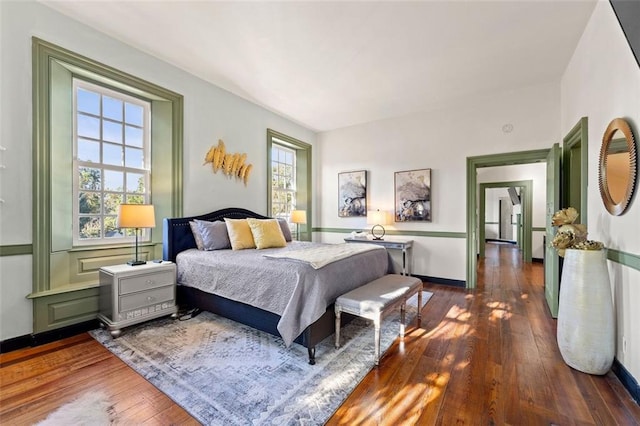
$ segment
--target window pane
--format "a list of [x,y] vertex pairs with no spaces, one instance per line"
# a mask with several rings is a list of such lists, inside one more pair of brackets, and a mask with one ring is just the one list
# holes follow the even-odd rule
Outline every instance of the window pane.
[[105,143],[103,145],[103,163],[111,165],[122,166],[123,164],[123,147],[119,145],[116,145]]
[[143,195],[141,195],[127,194],[126,198],[126,202],[129,204],[145,204],[145,200]]
[[145,189],[144,180],[144,175],[137,173],[127,173],[126,176],[127,182],[126,187],[126,191],[130,193],[143,193]]
[[77,114],[77,130],[78,136],[83,136],[96,139],[100,139],[100,119],[92,117],[81,114]]
[[289,152],[286,152],[285,159],[286,163],[289,164],[293,164],[293,153]]
[[118,143],[122,143],[122,123],[116,123],[105,120],[103,122],[103,139],[106,141],[114,142]]
[[99,217],[79,217],[79,239],[96,239],[101,237],[101,222]]
[[125,150],[125,166],[127,167],[138,168],[142,169],[144,166],[143,152],[141,149],[131,148],[126,147]]
[[105,216],[104,218],[105,238],[120,238],[125,236],[118,227],[117,229],[117,216]]
[[137,105],[129,103],[125,103],[125,123],[131,124],[139,126],[143,126],[143,108]]
[[78,160],[99,163],[100,161],[100,144],[101,143],[85,139],[78,139]]
[[120,191],[120,192],[124,190],[124,173],[120,171],[105,170],[104,175],[105,173],[105,191]]
[[97,93],[82,89],[78,89],[77,96],[77,107],[79,111],[81,111],[96,115],[100,115],[100,95]]
[[125,126],[125,144],[130,146],[143,147],[143,133],[142,129],[130,126]]
[[79,189],[97,190],[101,190],[101,173],[100,169],[93,168],[81,167],[79,170]]
[[118,207],[123,201],[123,194],[106,193],[104,196],[103,206],[104,204],[104,214],[116,214],[117,216],[118,211]]
[[103,98],[103,116],[109,118],[120,121],[123,121],[123,102],[120,100],[111,97],[105,96]]
[[101,209],[100,194],[95,192],[79,192],[79,214],[101,214]]

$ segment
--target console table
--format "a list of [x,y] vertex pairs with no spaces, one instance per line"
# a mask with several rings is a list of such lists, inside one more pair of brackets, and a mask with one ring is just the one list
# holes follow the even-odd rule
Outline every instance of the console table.
[[359,238],[349,238],[344,238],[345,243],[364,243],[375,244],[383,246],[387,249],[402,250],[402,275],[410,275],[410,268],[412,261],[412,250],[413,240],[403,239],[385,239],[379,240]]

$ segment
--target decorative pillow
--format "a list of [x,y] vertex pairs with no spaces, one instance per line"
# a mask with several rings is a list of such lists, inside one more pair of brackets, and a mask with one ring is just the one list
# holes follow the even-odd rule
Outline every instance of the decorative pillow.
[[259,249],[282,247],[286,246],[286,242],[278,220],[274,219],[258,219],[248,218],[247,222],[250,228],[256,247]]
[[292,240],[292,236],[291,231],[288,223],[285,219],[279,218],[278,217],[278,221],[282,232],[286,242],[291,242]]
[[252,233],[248,223],[246,219],[233,219],[225,218],[225,221],[231,246],[233,250],[238,250],[256,248]]
[[204,250],[204,246],[201,234],[195,221],[190,221],[189,224],[196,243],[197,249],[200,250]]
[[209,221],[195,220],[197,226],[200,233],[203,245],[203,249],[209,251],[213,250],[226,249],[231,247],[230,241],[226,225],[224,222],[218,221],[211,222]]

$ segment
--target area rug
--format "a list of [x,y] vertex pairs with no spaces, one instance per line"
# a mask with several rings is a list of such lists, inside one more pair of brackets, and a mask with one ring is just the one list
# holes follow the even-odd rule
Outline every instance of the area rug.
[[[374,365],[374,345],[373,326],[369,320],[356,319],[341,330],[341,349],[335,349],[333,336],[328,337],[316,347],[316,365],[308,365],[307,349],[296,343],[286,349],[282,339],[207,312],[203,312],[190,320],[182,321],[165,318],[125,329],[119,338],[113,339],[107,331],[99,329],[91,332],[92,336],[187,411],[203,425],[287,425],[292,424],[323,425]],[[381,328],[381,351],[388,349],[399,334],[399,311],[386,316]],[[416,316],[417,294],[407,302],[407,319],[412,320]],[[423,305],[429,300],[431,293],[423,291]]]
[[113,407],[105,393],[97,391],[95,392],[89,392],[62,406],[53,412],[44,420],[36,424],[36,426],[66,426],[70,425],[79,426],[105,426],[111,424],[114,416]]

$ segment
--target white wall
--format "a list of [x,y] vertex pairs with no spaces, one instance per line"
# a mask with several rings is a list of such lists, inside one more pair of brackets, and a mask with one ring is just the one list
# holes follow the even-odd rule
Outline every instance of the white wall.
[[[393,211],[394,187],[394,172],[422,168],[432,168],[432,209],[433,219],[431,223],[396,223],[386,228],[407,231],[466,232],[466,158],[471,156],[548,148],[561,139],[559,129],[560,105],[559,83],[542,85],[465,100],[454,107],[373,122],[319,134],[318,139],[321,168],[318,172],[320,196],[316,205],[317,223],[326,228],[362,229],[369,228],[364,218],[339,218],[337,212],[337,176],[340,171],[368,170],[368,196],[369,208]],[[413,272],[421,275],[466,281],[466,240],[462,238],[413,237],[416,241]],[[322,241],[339,241],[344,235],[323,231],[315,237]],[[511,133],[502,132],[502,127],[508,123],[514,125]]]
[[[0,2],[0,91],[0,145],[7,148],[0,157],[9,166],[1,172],[0,197],[5,200],[0,209],[0,245],[31,244],[32,131],[31,72],[31,36],[35,36],[176,92],[184,95],[184,214],[188,215],[208,212],[222,207],[239,206],[265,214],[267,205],[266,178],[266,129],[270,128],[311,144],[315,144],[315,133],[168,64],[68,18],[36,2]],[[31,256],[9,256],[3,258],[0,291],[0,341],[32,332],[31,304],[24,297],[32,291],[31,270]],[[227,179],[220,173],[214,175],[209,167],[202,165],[205,153],[219,139],[223,139],[230,151],[248,153],[247,162],[254,164],[253,174],[247,187],[239,182]]]
[[[588,222],[589,238],[602,241],[608,247],[636,255],[640,255],[640,200],[637,187],[633,202],[624,216],[611,216],[606,210],[602,202],[598,185],[598,163],[603,134],[609,122],[615,117],[624,117],[631,123],[638,144],[640,124],[640,70],[609,3],[600,1],[597,5],[562,79],[561,85],[562,113],[561,124],[564,135],[584,116],[588,117],[589,160],[588,165]],[[637,325],[640,321],[640,271],[614,263],[608,262],[617,319],[617,342],[616,357],[636,379],[640,377],[640,335],[637,331]],[[623,351],[623,336],[627,342],[627,351]]]
[[[546,163],[532,163],[528,164],[508,166],[482,168],[478,169],[478,183],[499,182],[507,181],[532,180],[533,185],[532,228],[544,228],[546,219]],[[543,238],[545,233],[541,231],[534,231],[532,234],[532,258],[542,259],[544,255],[544,251]]]

